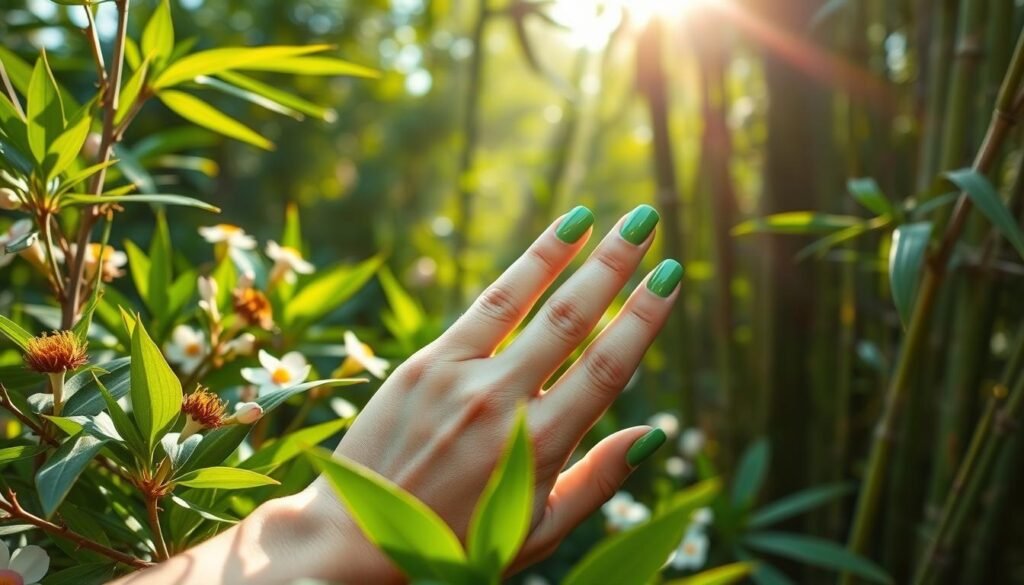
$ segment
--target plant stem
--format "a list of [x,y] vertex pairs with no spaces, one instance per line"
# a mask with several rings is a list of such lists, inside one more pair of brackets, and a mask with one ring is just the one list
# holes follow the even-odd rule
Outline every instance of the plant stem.
[[[129,0],[115,0],[118,12],[118,26],[110,75],[106,79],[103,105],[104,109],[103,131],[100,144],[98,163],[106,163],[110,158],[116,138],[114,121],[119,102],[129,13]],[[77,317],[82,296],[86,249],[89,245],[91,231],[99,217],[99,206],[93,205],[84,209],[81,216],[75,257],[69,262],[69,271],[67,288],[68,296],[62,307],[62,328],[67,329],[72,327]],[[97,195],[102,194],[106,176],[107,167],[103,167],[95,174],[90,191]]]
[[159,517],[159,509],[158,507],[159,497],[152,494],[146,494],[146,504],[149,523],[153,534],[156,551],[155,551],[157,560],[164,560],[170,557],[165,539],[163,535]]
[[85,29],[85,33],[89,39],[90,46],[97,70],[98,83],[100,87],[104,86],[107,80],[105,63],[93,13],[90,5],[87,4],[82,6],[87,18],[87,25]]
[[[882,415],[876,429],[869,457],[866,476],[860,494],[847,547],[854,553],[863,554],[872,532],[890,455],[892,439],[900,408],[911,382],[912,375],[924,351],[933,306],[944,279],[948,261],[972,207],[971,199],[962,192],[938,247],[928,260],[895,374],[887,393]],[[1017,94],[1024,71],[1024,30],[1018,40],[1010,68],[1005,76],[996,106],[983,143],[976,156],[972,169],[986,175],[996,158],[1018,113]],[[850,573],[844,573],[840,582],[846,585],[857,582]]]
[[142,560],[100,544],[94,540],[75,532],[64,526],[59,525],[34,515],[22,508],[19,503],[16,494],[13,490],[9,490],[6,495],[6,501],[0,497],[0,509],[8,514],[10,518],[25,522],[53,535],[70,540],[78,546],[88,549],[128,566],[138,569],[149,568],[153,563]]
[[25,117],[25,113],[21,105],[14,88],[12,85],[2,61],[0,61],[0,80],[3,84],[4,88],[8,95],[15,109],[24,120]]

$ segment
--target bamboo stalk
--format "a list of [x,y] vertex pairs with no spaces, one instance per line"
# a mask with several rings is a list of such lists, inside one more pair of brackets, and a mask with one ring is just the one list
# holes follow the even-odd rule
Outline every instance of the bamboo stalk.
[[[859,497],[853,525],[847,547],[853,552],[863,555],[873,529],[891,450],[891,443],[901,406],[910,385],[912,375],[922,354],[930,323],[932,308],[945,277],[946,266],[972,207],[971,199],[964,192],[959,198],[937,249],[929,256],[898,364],[890,387],[887,392],[884,408],[874,435],[865,478]],[[1010,68],[1005,77],[985,139],[975,158],[973,169],[987,175],[997,157],[1019,110],[1017,96],[1024,71],[1024,32],[1018,40]],[[840,581],[845,585],[857,582],[851,574],[845,572]]]

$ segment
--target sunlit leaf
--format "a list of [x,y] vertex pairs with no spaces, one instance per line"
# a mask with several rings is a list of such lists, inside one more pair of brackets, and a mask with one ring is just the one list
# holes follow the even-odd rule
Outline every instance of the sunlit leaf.
[[44,165],[50,143],[63,132],[65,125],[64,107],[59,96],[56,83],[49,66],[45,50],[36,62],[28,89],[27,120],[27,135],[31,153],[39,165]]
[[148,304],[149,292],[149,273],[151,269],[151,263],[146,253],[133,242],[130,240],[125,240],[123,246],[128,259],[129,271],[138,293],[142,300]]
[[759,233],[791,234],[795,235],[825,233],[854,226],[864,222],[860,217],[824,214],[810,212],[786,212],[743,222],[732,229],[731,234],[737,236]]
[[23,350],[27,350],[28,342],[33,336],[19,325],[0,313],[0,332]]
[[161,89],[192,80],[199,75],[211,75],[234,69],[244,69],[261,63],[328,50],[331,45],[308,45],[306,46],[277,46],[220,48],[202,51],[186,56],[167,67],[153,84],[156,89]]
[[132,340],[131,360],[131,397],[134,417],[150,454],[162,435],[178,417],[183,399],[181,383],[167,363],[159,349],[149,336],[140,320],[136,319]]
[[279,482],[265,475],[249,470],[230,467],[208,467],[190,472],[175,479],[176,485],[199,489],[240,489],[280,484]]
[[909,323],[920,277],[932,230],[932,224],[928,222],[918,222],[903,225],[894,230],[889,258],[889,267],[890,287],[897,310],[904,325]]
[[371,279],[382,263],[381,257],[374,257],[354,266],[342,265],[320,273],[294,295],[285,308],[285,321],[289,323],[313,321],[331,312],[348,300]]
[[[149,67],[149,60],[147,59],[135,71],[122,88],[119,98],[118,110],[116,111],[114,120],[116,124],[121,124],[136,105],[136,101],[138,100],[145,82]],[[166,6],[166,1],[161,4]]]
[[43,452],[47,449],[45,445],[26,445],[24,446],[17,446],[4,448],[0,448],[0,465],[15,461],[32,457],[37,454]]
[[169,0],[160,0],[155,10],[144,29],[141,40],[141,50],[143,58],[151,60],[157,64],[169,58],[174,47],[174,32]]
[[733,563],[726,565],[703,571],[698,574],[686,578],[669,581],[664,585],[727,585],[740,582],[751,574],[755,568],[755,564],[751,563]]
[[68,122],[67,129],[55,138],[48,148],[46,158],[48,163],[52,164],[48,171],[50,177],[58,175],[68,168],[77,158],[88,136],[92,123],[92,119],[89,110],[91,106],[87,104]]
[[349,76],[371,78],[379,77],[379,73],[373,69],[335,58],[316,56],[289,57],[251,63],[241,69],[249,70],[307,75],[326,75]]
[[287,108],[329,122],[333,122],[337,116],[336,112],[331,108],[323,107],[294,95],[240,73],[232,71],[227,71],[217,74],[221,79],[233,85],[264,97]]
[[271,151],[274,145],[268,140],[239,122],[217,110],[208,104],[193,96],[185,93],[169,90],[164,90],[157,94],[160,100],[170,109],[182,117],[196,124],[224,135]]
[[181,507],[197,514],[204,519],[216,522],[231,524],[236,524],[238,519],[224,513],[216,512],[198,505],[183,498],[171,493],[170,498],[172,502]]
[[74,193],[65,195],[64,200],[67,204],[76,205],[90,205],[108,203],[147,203],[198,208],[215,213],[220,213],[221,209],[203,201],[191,197],[169,194],[156,194],[108,195],[95,195]]
[[265,413],[270,411],[282,404],[290,398],[308,390],[319,387],[339,387],[365,383],[369,381],[364,378],[340,378],[336,379],[329,379],[307,382],[286,388],[267,392],[261,395],[256,401],[263,409]]
[[296,457],[306,448],[317,445],[347,428],[353,419],[349,419],[336,419],[300,430],[275,440],[263,446],[251,456],[239,464],[239,467],[265,473],[271,473],[280,466]]

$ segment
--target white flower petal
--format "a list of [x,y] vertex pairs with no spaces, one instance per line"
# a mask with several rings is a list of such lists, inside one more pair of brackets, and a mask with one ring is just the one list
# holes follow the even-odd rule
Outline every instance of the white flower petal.
[[50,564],[50,560],[48,554],[41,547],[34,545],[29,545],[18,550],[12,555],[9,568],[22,576],[26,583],[36,582],[40,580],[45,576]]
[[311,263],[301,258],[295,258],[292,264],[294,271],[303,274],[312,274],[315,270],[315,266]]
[[292,351],[284,355],[280,360],[281,364],[290,371],[297,372],[307,365],[307,360],[302,354],[296,351]]
[[259,350],[258,357],[260,363],[268,372],[272,372],[281,367],[281,361],[264,350]]
[[283,251],[281,247],[276,241],[272,240],[268,240],[265,248],[265,252],[268,257],[274,261],[278,261],[281,257]]
[[0,541],[0,569],[4,569],[8,568],[9,563],[10,559],[10,554],[9,549],[4,542]]
[[242,368],[240,371],[241,377],[253,385],[262,386],[271,383],[271,373],[262,368]]
[[371,356],[364,361],[360,360],[363,364],[366,370],[379,379],[384,379],[387,374],[387,370],[391,364],[385,359]]
[[307,365],[301,369],[297,372],[293,372],[292,378],[288,383],[288,387],[292,386],[297,385],[303,382],[308,378],[311,371],[311,365]]

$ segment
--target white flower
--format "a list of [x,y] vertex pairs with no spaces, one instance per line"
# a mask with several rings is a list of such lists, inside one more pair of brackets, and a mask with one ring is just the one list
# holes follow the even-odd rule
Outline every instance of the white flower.
[[0,209],[7,210],[17,210],[21,205],[21,200],[18,195],[13,189],[7,188],[0,188]]
[[606,518],[607,523],[610,528],[620,531],[629,529],[646,521],[650,516],[650,511],[644,504],[635,501],[630,493],[623,491],[619,491],[607,502],[601,508]]
[[256,337],[251,333],[246,332],[227,342],[222,345],[222,353],[226,355],[244,356],[251,355],[255,349]]
[[[108,282],[125,274],[123,270],[128,261],[127,254],[109,245],[105,246],[99,243],[90,243],[86,249],[84,257],[86,277],[90,279],[96,275],[97,270],[101,270],[101,275],[104,281]],[[77,244],[70,244],[71,258],[77,256]]]
[[647,422],[648,425],[663,430],[668,438],[672,439],[676,437],[680,430],[680,424],[678,418],[673,414],[666,412],[659,412],[650,417]]
[[685,457],[692,458],[699,454],[703,449],[706,442],[706,438],[704,434],[700,429],[695,428],[691,428],[684,431],[680,437],[679,444],[680,450]]
[[177,325],[172,332],[171,340],[165,344],[164,351],[168,361],[177,364],[182,372],[189,373],[193,372],[205,358],[208,353],[207,341],[200,331],[187,325]]
[[256,240],[250,235],[246,234],[244,230],[240,227],[228,224],[218,224],[213,226],[205,226],[198,229],[200,235],[209,243],[218,244],[225,243],[228,248],[246,250],[250,250],[256,248]]
[[293,351],[286,354],[280,359],[274,357],[264,350],[260,350],[258,356],[262,368],[243,368],[240,373],[244,379],[258,387],[260,394],[271,391],[292,387],[304,381],[308,376],[311,370],[311,366],[307,364],[306,358],[298,352]]
[[673,553],[669,561],[672,567],[678,570],[698,570],[706,563],[709,544],[709,540],[706,534],[700,530],[688,530],[679,546]]
[[714,518],[714,514],[711,508],[707,507],[702,507],[695,511],[692,517],[692,521],[695,525],[705,527],[711,524]]
[[340,418],[345,419],[354,417],[358,412],[358,408],[350,402],[339,397],[335,397],[330,400],[330,407]]
[[7,245],[20,239],[32,232],[33,226],[32,221],[25,219],[21,219],[12,224],[5,233],[0,234],[0,267],[8,265],[14,258],[16,254],[8,254],[5,249]]
[[220,320],[220,315],[217,303],[218,286],[215,280],[206,276],[200,276],[197,280],[197,287],[200,297],[199,306],[210,318],[213,323],[218,323]]
[[672,456],[665,460],[665,472],[671,477],[679,479],[688,477],[692,471],[690,464],[679,456]]
[[269,278],[270,282],[277,282],[283,279],[287,282],[292,283],[296,281],[296,273],[305,274],[310,274],[315,271],[315,267],[303,258],[298,250],[286,246],[282,246],[271,240],[267,244],[265,252],[270,259],[274,261],[274,265],[271,270]]
[[16,550],[11,554],[7,545],[0,541],[0,583],[6,584],[29,585],[36,585],[46,574],[49,568],[50,560],[48,554],[41,547],[34,545],[29,545]]
[[264,415],[264,409],[258,403],[252,402],[241,402],[236,404],[234,419],[240,424],[252,424],[259,420]]
[[390,366],[388,360],[376,357],[369,345],[361,342],[352,331],[346,331],[344,337],[346,357],[339,368],[334,372],[334,376],[341,378],[348,378],[365,371],[380,379],[385,378],[387,370]]

